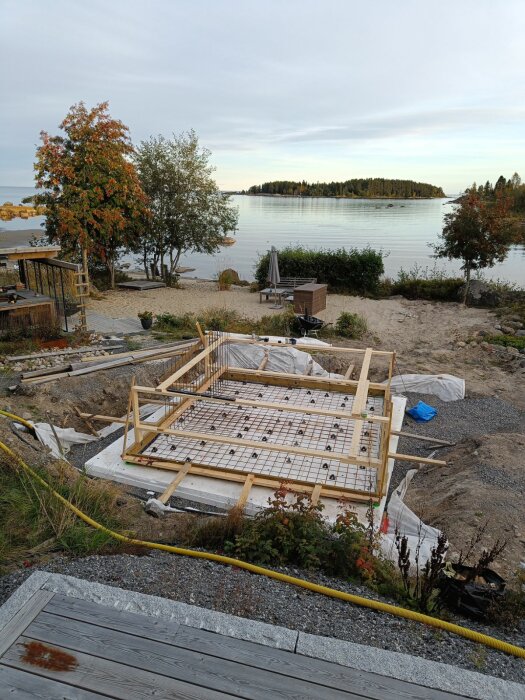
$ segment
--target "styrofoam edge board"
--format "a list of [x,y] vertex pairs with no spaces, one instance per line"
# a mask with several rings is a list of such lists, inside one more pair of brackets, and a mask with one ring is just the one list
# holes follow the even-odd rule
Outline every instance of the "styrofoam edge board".
[[[123,461],[121,457],[124,441],[123,435],[95,456],[86,462],[85,469],[89,475],[114,481],[146,490],[162,493],[175,476],[173,471],[130,464]],[[185,499],[210,506],[228,509],[235,505],[242,491],[243,483],[223,480],[215,478],[189,474],[177,488],[176,496]],[[268,506],[268,500],[274,491],[270,488],[253,485],[244,511],[250,516]],[[394,396],[393,401],[392,430],[401,430],[406,402],[406,398]],[[320,499],[324,506],[323,514],[329,521],[334,521],[340,511],[340,503],[335,499]],[[366,522],[367,504],[354,503],[352,507],[362,522]],[[381,521],[386,502],[386,495],[375,510],[377,524]],[[147,418],[146,422],[155,422],[163,416],[164,408],[161,407]],[[388,459],[386,487],[387,492],[394,465],[394,459]],[[396,451],[399,437],[391,434],[389,450]]]

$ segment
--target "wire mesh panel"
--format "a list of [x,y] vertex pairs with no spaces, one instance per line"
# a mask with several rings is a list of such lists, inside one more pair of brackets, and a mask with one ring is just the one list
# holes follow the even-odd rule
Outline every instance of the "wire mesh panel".
[[[354,396],[313,389],[219,380],[213,384],[213,394],[226,397],[258,400],[304,408],[304,413],[258,407],[246,407],[228,403],[195,401],[173,423],[169,428],[190,432],[206,433],[210,437],[205,440],[159,434],[142,450],[141,454],[156,459],[205,465],[213,468],[265,475],[281,480],[299,481],[314,484],[319,483],[345,489],[367,492],[376,490],[378,474],[375,468],[356,466],[339,462],[337,455],[349,456],[356,422],[350,418]],[[237,439],[333,453],[334,457],[329,458],[268,450],[230,443],[213,442],[213,435]],[[380,428],[378,424],[365,420],[361,429],[358,455],[377,459],[380,455]],[[367,410],[381,416],[383,409],[383,397],[368,397]],[[309,414],[308,407],[337,411],[338,417]]]

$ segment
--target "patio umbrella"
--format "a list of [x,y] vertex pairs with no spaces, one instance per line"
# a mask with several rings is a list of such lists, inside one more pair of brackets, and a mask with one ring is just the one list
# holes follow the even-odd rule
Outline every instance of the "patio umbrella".
[[277,285],[280,281],[280,277],[278,261],[278,257],[276,248],[273,245],[270,252],[269,266],[268,273],[268,280],[270,284],[274,289],[274,295],[275,301],[274,305],[269,308],[282,308],[282,305],[277,304]]

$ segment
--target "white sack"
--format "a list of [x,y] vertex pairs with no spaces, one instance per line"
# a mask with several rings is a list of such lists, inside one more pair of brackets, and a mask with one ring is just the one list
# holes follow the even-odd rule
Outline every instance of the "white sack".
[[[82,444],[98,440],[99,438],[94,436],[78,432],[72,428],[62,428],[53,426],[62,447],[64,454],[69,452],[71,445],[76,444]],[[53,455],[58,458],[63,458],[61,453],[50,424],[46,423],[34,423],[33,426],[38,438],[42,443],[50,448]]]
[[436,396],[445,402],[459,400],[465,397],[465,380],[448,374],[433,375],[415,374],[405,374],[392,377],[391,384],[391,389],[397,393],[411,392],[425,394],[431,394]]
[[421,568],[431,556],[431,550],[436,546],[440,531],[424,523],[406,505],[403,500],[411,480],[418,470],[413,469],[408,471],[405,477],[391,496],[386,508],[389,523],[387,532],[381,537],[381,549],[384,556],[391,561],[397,562],[398,554],[395,544],[396,531],[402,536],[406,536],[408,540],[408,545],[411,551],[411,571],[415,574],[414,563],[416,552],[419,545],[419,567]]

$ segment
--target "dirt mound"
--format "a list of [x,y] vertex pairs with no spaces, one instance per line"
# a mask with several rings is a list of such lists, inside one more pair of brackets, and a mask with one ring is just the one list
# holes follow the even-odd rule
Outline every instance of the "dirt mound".
[[525,559],[525,509],[523,505],[525,490],[525,473],[523,469],[525,450],[525,436],[518,433],[500,433],[463,441],[446,455],[447,467],[422,467],[412,481],[405,500],[408,506],[426,522],[445,531],[450,539],[450,554],[452,558],[462,549],[466,550],[472,537],[487,522],[487,527],[476,549],[476,554],[480,554],[483,548],[490,548],[498,538],[508,541],[507,547],[493,568],[504,576],[511,576]]

